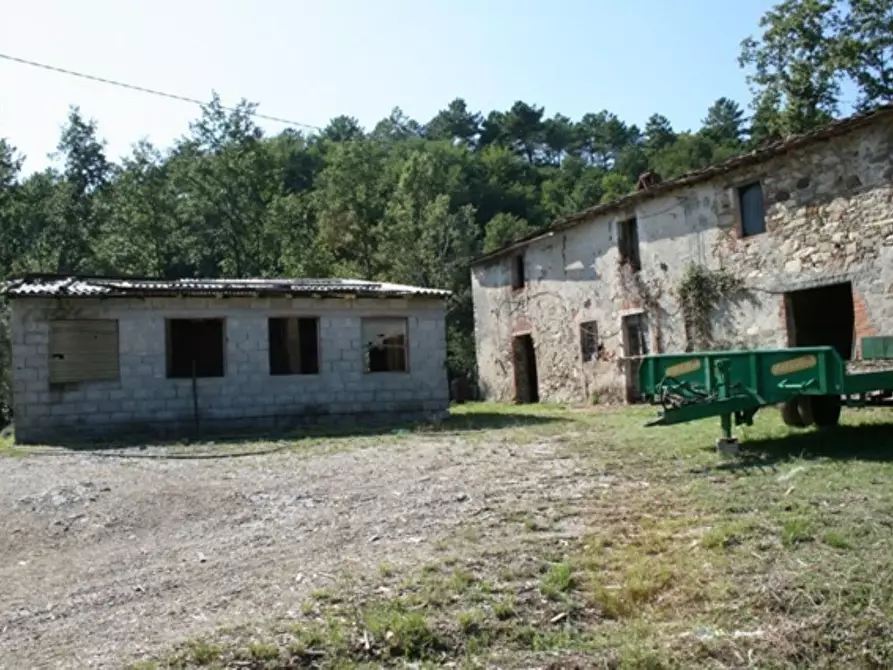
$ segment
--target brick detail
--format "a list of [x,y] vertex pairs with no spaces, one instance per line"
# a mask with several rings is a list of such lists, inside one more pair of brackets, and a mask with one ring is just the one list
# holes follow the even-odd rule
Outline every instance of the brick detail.
[[862,359],[861,341],[862,337],[868,337],[877,335],[877,331],[872,327],[868,308],[865,302],[858,293],[854,292],[853,296],[854,310],[855,353],[855,358]]
[[529,333],[532,328],[531,322],[526,314],[521,314],[516,317],[512,325],[512,335]]

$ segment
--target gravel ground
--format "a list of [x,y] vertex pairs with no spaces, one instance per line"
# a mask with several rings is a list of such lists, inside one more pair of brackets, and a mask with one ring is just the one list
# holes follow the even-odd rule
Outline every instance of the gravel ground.
[[[497,523],[504,509],[584,496],[587,478],[580,475],[584,466],[559,453],[553,442],[521,446],[452,436],[413,436],[383,439],[363,448],[305,454],[289,450],[234,458],[177,459],[65,453],[1,459],[0,572],[0,668],[115,667],[221,625],[290,615],[313,589],[323,587],[343,569],[377,570],[382,561],[410,567],[430,559],[438,539],[451,537],[468,521]],[[141,456],[164,456],[164,451],[148,449]]]

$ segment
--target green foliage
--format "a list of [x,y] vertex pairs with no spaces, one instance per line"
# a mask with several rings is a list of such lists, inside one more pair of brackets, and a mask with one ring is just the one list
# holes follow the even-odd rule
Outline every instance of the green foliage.
[[541,580],[540,589],[543,594],[551,598],[556,599],[573,588],[575,584],[574,572],[572,567],[567,563],[558,563],[551,566]]
[[733,296],[743,289],[743,282],[727,270],[721,269],[713,271],[701,264],[689,263],[677,288],[677,292],[682,308],[689,348],[710,348],[712,341],[711,314],[720,304],[722,300]]
[[483,252],[493,251],[515,240],[522,238],[532,230],[528,222],[514,215],[506,213],[499,213],[485,225],[485,232],[483,246]]
[[[139,141],[119,164],[109,160],[97,124],[72,107],[60,134],[55,167],[23,177],[20,158],[14,146],[0,137],[0,279],[29,272],[79,272],[174,277],[205,276],[345,276],[444,287],[453,291],[447,318],[449,371],[473,378],[475,369],[469,260],[528,234],[562,217],[630,194],[643,171],[654,170],[665,180],[742,152],[747,145],[814,126],[836,114],[840,87],[845,79],[855,84],[860,109],[893,99],[893,0],[782,0],[761,19],[758,36],[743,41],[740,60],[755,94],[749,123],[737,102],[722,97],[712,103],[698,131],[676,130],[662,114],[652,113],[642,129],[603,109],[574,119],[519,99],[508,109],[479,113],[457,97],[426,123],[411,119],[397,106],[368,133],[353,116],[337,116],[316,136],[289,129],[273,136],[265,135],[252,117],[255,105],[243,100],[230,111],[215,93],[183,137],[164,149]],[[8,337],[0,337],[0,422],[9,415]],[[689,312],[703,315],[716,298],[711,285],[690,295]]]
[[893,0],[782,0],[760,19],[761,34],[757,37],[749,37],[742,42],[739,64],[748,70],[748,80],[754,96],[751,138],[757,142],[788,134],[806,131],[831,119],[842,102],[841,91],[844,84],[854,85],[858,93],[857,108],[864,109],[893,100]]

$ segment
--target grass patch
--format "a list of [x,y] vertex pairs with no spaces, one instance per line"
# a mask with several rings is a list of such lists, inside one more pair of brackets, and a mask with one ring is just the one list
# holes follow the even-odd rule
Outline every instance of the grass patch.
[[835,531],[828,531],[822,535],[822,542],[831,547],[842,550],[851,549],[851,544],[843,533]]
[[812,530],[812,524],[806,519],[800,518],[796,518],[785,522],[782,527],[781,534],[781,538],[782,544],[786,547],[792,547],[798,544],[812,541],[814,538]]
[[541,592],[548,597],[555,599],[570,591],[575,586],[574,572],[572,567],[567,563],[558,563],[550,567],[541,580],[540,587]]
[[[740,429],[743,457],[730,462],[711,449],[719,430],[718,419],[662,428],[642,428],[655,410],[467,405],[455,409],[452,419],[416,430],[454,433],[466,441],[491,440],[512,446],[549,443],[576,478],[573,497],[559,500],[548,484],[498,508],[488,521],[475,520],[438,545],[438,561],[406,571],[385,562],[350,585],[314,592],[300,620],[271,635],[267,658],[252,656],[252,636],[231,637],[208,648],[208,664],[225,665],[238,658],[249,658],[258,667],[378,667],[403,663],[435,668],[451,662],[460,667],[524,666],[655,668],[686,667],[893,667],[893,557],[889,518],[893,505],[893,455],[887,446],[893,439],[893,417],[881,411],[844,412],[844,425],[837,431],[788,430],[770,408],[759,413],[753,426]],[[186,665],[199,667],[199,657],[188,651]]]

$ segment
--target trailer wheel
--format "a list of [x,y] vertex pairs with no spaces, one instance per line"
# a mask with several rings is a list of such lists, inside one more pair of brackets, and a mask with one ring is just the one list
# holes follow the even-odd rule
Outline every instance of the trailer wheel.
[[800,418],[804,427],[812,426],[815,422],[815,408],[812,403],[812,400],[818,396],[800,396],[797,400],[797,405]]
[[781,414],[784,424],[790,427],[801,428],[807,426],[800,413],[799,398],[794,398],[783,403],[781,409]]
[[835,395],[824,395],[820,396],[812,396],[810,400],[812,414],[816,425],[821,428],[826,428],[838,425],[841,413],[841,401],[839,396]]

